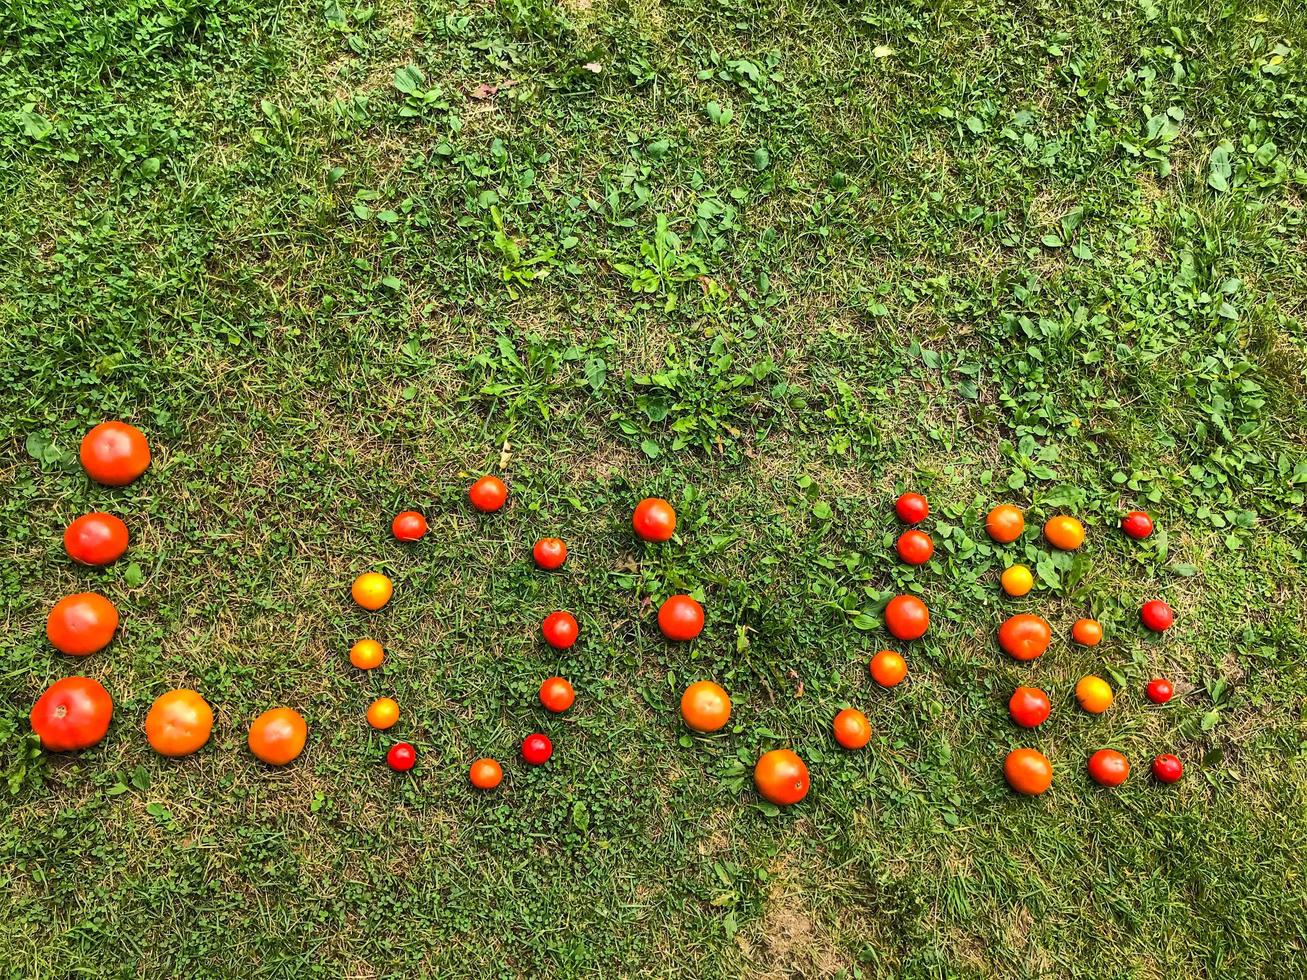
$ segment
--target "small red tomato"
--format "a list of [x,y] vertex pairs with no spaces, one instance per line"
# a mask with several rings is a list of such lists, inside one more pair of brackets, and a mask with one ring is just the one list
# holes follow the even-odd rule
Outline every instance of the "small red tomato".
[[414,767],[416,760],[416,750],[410,743],[400,742],[392,746],[386,755],[386,762],[391,769],[397,772],[407,772]]
[[1152,760],[1151,769],[1154,778],[1159,782],[1168,784],[1177,782],[1183,776],[1183,766],[1179,758],[1171,754],[1160,754]]
[[564,564],[568,555],[568,550],[564,540],[554,537],[540,538],[533,547],[533,559],[538,567],[545,570],[556,570]]
[[635,532],[641,539],[651,542],[666,542],[673,536],[677,521],[677,515],[671,504],[660,498],[647,498],[640,501],[633,513],[632,522]]
[[533,766],[541,765],[548,761],[552,754],[552,743],[548,737],[540,733],[535,733],[526,737],[522,743],[521,752],[524,761]]
[[1155,632],[1162,632],[1171,627],[1174,621],[1174,613],[1167,603],[1161,600],[1150,600],[1143,605],[1140,610],[1140,619],[1144,626]]
[[108,513],[94,512],[80,516],[70,523],[64,534],[64,544],[67,554],[77,562],[91,566],[101,566],[109,564],[118,559],[127,549],[129,542],[129,533],[125,524],[117,517]]
[[557,649],[566,649],[571,647],[579,636],[579,626],[576,620],[570,613],[563,611],[556,611],[547,616],[542,624],[542,633],[549,645]]
[[404,511],[395,516],[392,522],[392,533],[397,540],[404,542],[418,541],[427,533],[428,525],[423,515],[415,511]]
[[80,446],[80,460],[85,470],[93,480],[108,486],[123,486],[132,482],[144,472],[151,460],[149,445],[143,433],[134,426],[118,421],[108,421],[95,426],[84,437]]
[[915,493],[904,493],[896,500],[895,507],[896,514],[900,521],[907,524],[915,525],[926,519],[929,513],[928,501],[923,495]]
[[1108,749],[1103,749],[1094,753],[1088,760],[1088,770],[1091,777],[1096,782],[1103,786],[1114,787],[1119,786],[1125,781],[1129,774],[1130,768],[1128,761],[1121,753]]
[[575,700],[575,692],[571,683],[564,678],[555,676],[547,679],[543,682],[539,692],[539,700],[546,709],[554,713],[562,713],[571,707]]
[[667,639],[681,641],[692,640],[700,634],[704,626],[705,618],[702,606],[691,596],[680,594],[671,596],[659,607],[658,620],[660,629]]
[[1018,686],[1009,701],[1009,711],[1013,721],[1022,727],[1033,728],[1043,723],[1050,716],[1051,704],[1047,694],[1038,688]]
[[469,490],[469,499],[477,510],[485,513],[497,511],[502,508],[507,499],[508,489],[501,479],[492,475],[486,475],[477,480]]
[[933,541],[929,535],[919,530],[908,530],[899,536],[896,543],[896,550],[901,560],[907,564],[917,566],[924,564],[932,557],[934,549]]
[[1149,515],[1141,511],[1131,511],[1122,518],[1121,525],[1123,532],[1132,539],[1141,540],[1147,538],[1153,533],[1154,525]]
[[914,640],[925,634],[929,625],[929,612],[923,601],[912,595],[898,595],[891,599],[884,610],[884,619],[886,627],[893,636],[900,640]]
[[1154,678],[1146,685],[1146,696],[1153,704],[1167,704],[1172,698],[1174,693],[1172,684],[1164,678]]

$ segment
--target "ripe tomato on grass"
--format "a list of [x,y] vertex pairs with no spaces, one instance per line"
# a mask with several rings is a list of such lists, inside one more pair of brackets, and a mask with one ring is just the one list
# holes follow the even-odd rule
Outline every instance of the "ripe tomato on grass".
[[1154,532],[1154,524],[1151,518],[1147,513],[1140,511],[1131,511],[1122,518],[1121,525],[1122,531],[1129,537],[1136,540],[1146,539]]
[[776,805],[791,805],[799,802],[806,796],[810,786],[809,772],[801,758],[793,750],[777,749],[762,754],[755,766],[754,779],[757,790],[764,799]]
[[503,779],[503,770],[501,766],[496,760],[487,757],[479,759],[473,762],[469,771],[469,780],[475,788],[483,790],[493,789],[500,785]]
[[722,687],[711,681],[703,680],[690,684],[683,694],[680,707],[683,720],[688,727],[701,733],[711,733],[721,730],[728,722],[731,714],[732,704],[730,697]]
[[548,644],[556,649],[566,649],[571,647],[576,641],[579,635],[579,625],[576,619],[567,611],[555,611],[545,618],[541,627],[544,638]]
[[1150,702],[1160,705],[1168,703],[1174,695],[1173,685],[1167,680],[1163,678],[1154,678],[1147,684],[1145,693]]
[[919,638],[926,633],[929,625],[929,612],[924,602],[914,595],[897,595],[888,602],[884,612],[884,619],[887,630],[897,639],[907,641]]
[[49,612],[46,629],[47,637],[54,647],[63,653],[75,656],[86,656],[101,650],[110,643],[119,624],[118,612],[111,601],[97,593],[76,593],[61,599]]
[[1096,646],[1103,640],[1103,627],[1099,621],[1087,618],[1082,618],[1075,621],[1072,628],[1072,636],[1074,641],[1085,646]]
[[1050,518],[1044,525],[1044,536],[1052,546],[1060,550],[1076,550],[1084,543],[1085,531],[1083,524],[1076,518],[1068,515],[1058,515]]
[[533,558],[536,566],[544,570],[555,570],[562,567],[568,555],[568,548],[562,539],[554,537],[547,537],[537,540],[533,548]]
[[1051,642],[1052,633],[1049,623],[1038,615],[1025,613],[1011,616],[1001,624],[998,633],[998,641],[1003,650],[1017,660],[1026,661],[1036,659],[1044,653]]
[[63,539],[66,552],[73,560],[88,566],[105,566],[115,561],[127,550],[129,543],[129,532],[123,521],[114,515],[101,512],[92,512],[79,517],[70,523],[65,532]]
[[305,745],[307,734],[307,726],[302,714],[288,707],[276,707],[263,712],[250,725],[247,741],[251,752],[262,761],[270,765],[281,766],[288,764],[300,755]]
[[385,575],[375,572],[369,572],[359,575],[352,584],[351,594],[354,601],[361,607],[370,611],[378,611],[388,603],[393,595],[393,582]]
[[934,546],[932,538],[924,532],[914,529],[903,532],[896,541],[896,551],[901,560],[909,565],[918,566],[925,564],[933,556]]
[[533,766],[543,765],[552,757],[552,743],[548,737],[540,733],[533,733],[525,738],[522,744],[521,753],[524,761]]
[[1034,582],[1033,574],[1025,564],[1014,564],[1003,571],[1000,580],[1001,586],[1006,594],[1015,597],[1025,596],[1032,590]]
[[495,512],[504,507],[508,494],[508,487],[498,476],[486,475],[477,480],[469,489],[469,498],[473,506],[479,511],[485,513]]
[[423,515],[415,511],[405,511],[396,515],[392,522],[392,535],[401,542],[415,542],[424,537],[428,530],[428,524]]
[[918,524],[926,519],[929,514],[929,505],[926,497],[917,493],[909,492],[899,496],[895,503],[895,511],[898,518],[901,522],[912,525]]
[[1002,504],[991,509],[986,518],[985,529],[992,540],[1001,544],[1012,543],[1020,537],[1025,527],[1024,515],[1020,509],[1010,504]]
[[408,742],[398,742],[391,746],[386,755],[386,763],[394,772],[408,772],[414,768],[416,761],[416,749]]
[[1107,749],[1102,749],[1095,752],[1089,759],[1087,765],[1089,774],[1094,781],[1103,786],[1112,787],[1120,786],[1129,775],[1130,767],[1127,759],[1118,751]]
[[1159,782],[1168,784],[1177,782],[1183,776],[1183,766],[1179,758],[1171,754],[1160,754],[1152,760],[1151,769],[1154,778]]
[[180,757],[194,753],[206,744],[210,737],[214,722],[213,709],[198,692],[190,689],[176,689],[161,694],[153,703],[146,717],[145,729],[149,743],[159,754],[170,757]]
[[1100,714],[1106,711],[1111,705],[1114,699],[1113,693],[1109,684],[1101,678],[1094,675],[1089,675],[1080,679],[1075,688],[1075,695],[1082,709],[1091,714]]
[[1143,604],[1140,610],[1140,619],[1144,626],[1154,632],[1164,632],[1174,624],[1174,612],[1168,604],[1161,600],[1151,600]]
[[870,724],[864,713],[854,708],[845,708],[834,717],[833,732],[836,740],[843,748],[855,750],[866,746],[871,736]]
[[1043,723],[1051,714],[1051,703],[1046,693],[1038,688],[1018,686],[1009,700],[1009,713],[1015,723],[1026,728],[1033,728]]
[[369,706],[366,713],[367,721],[372,728],[379,730],[387,730],[397,723],[400,711],[398,703],[391,697],[382,697],[373,701]]
[[1004,775],[1010,787],[1016,792],[1023,795],[1038,795],[1047,791],[1051,786],[1053,775],[1052,763],[1040,752],[1031,748],[1019,748],[1009,753],[1004,762]]
[[151,463],[151,455],[148,443],[143,433],[134,426],[118,421],[108,421],[95,426],[84,437],[80,446],[80,460],[86,472],[94,480],[106,486],[126,486],[140,476]]
[[560,713],[569,709],[575,701],[575,691],[571,683],[564,678],[556,676],[547,679],[542,683],[539,693],[539,700],[546,709],[553,713]]
[[677,641],[688,641],[697,637],[703,630],[705,618],[702,606],[692,596],[681,594],[669,596],[661,605],[658,612],[658,623],[661,631],[667,639]]
[[370,670],[380,666],[385,660],[384,648],[378,641],[371,639],[362,639],[353,644],[349,652],[349,658],[352,665],[360,670]]
[[670,503],[660,498],[645,498],[638,503],[633,513],[632,522],[635,533],[643,540],[650,542],[666,542],[672,537],[675,531],[677,520],[676,512]]
[[43,750],[54,752],[73,751],[90,747],[103,740],[113,716],[113,701],[107,690],[96,679],[73,676],[54,682],[37,700],[30,711],[29,719],[33,732],[39,737]]
[[869,671],[873,679],[883,687],[895,687],[904,680],[907,674],[907,667],[905,659],[898,653],[888,650],[882,650],[874,655],[869,665]]

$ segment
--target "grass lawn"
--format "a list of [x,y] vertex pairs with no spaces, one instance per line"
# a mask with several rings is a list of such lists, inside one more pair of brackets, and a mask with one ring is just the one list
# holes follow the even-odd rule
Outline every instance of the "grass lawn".
[[[493,977],[1289,978],[1307,976],[1307,329],[1307,7],[1292,2],[830,0],[416,0],[12,0],[0,9],[0,622],[0,977]],[[40,752],[26,715],[48,683],[83,672],[114,693],[116,721],[99,747],[62,757]],[[140,425],[156,453],[147,476],[120,491],[91,484],[77,465],[78,440],[106,417]],[[219,719],[210,745],[183,761],[155,756],[141,730],[153,698],[179,685],[203,691]],[[81,661],[54,653],[43,631],[53,601],[91,588],[118,604],[123,626],[110,648]],[[129,555],[102,571],[73,566],[61,549],[65,524],[93,508],[117,512],[134,535]],[[284,770],[262,766],[244,748],[248,722],[277,703],[297,707],[310,724],[307,752]],[[771,747],[796,748],[813,773],[808,799],[781,811],[752,792],[752,762]],[[917,569],[895,559],[893,497],[906,488],[929,494],[935,559]],[[721,734],[692,738],[677,716],[681,690],[702,677],[726,686],[736,710]],[[1028,665],[999,653],[997,624],[1023,610],[1053,623],[1053,648]],[[1021,744],[1042,749],[1057,770],[1051,793],[1022,799],[1003,783],[1003,756]],[[933,614],[925,639],[898,645],[883,630],[880,608],[896,592],[919,593]],[[662,640],[656,605],[674,591],[698,595],[709,625],[693,644]],[[630,534],[631,507],[647,494],[667,497],[681,515],[676,540],[647,546]],[[1011,723],[1005,703],[1021,682],[1050,692],[1053,718],[1034,732]],[[352,606],[348,584],[369,568],[394,577],[396,599],[377,615]],[[1052,553],[1037,530],[1054,513],[1079,514],[1089,534],[1079,553]],[[1135,771],[1119,790],[1094,786],[1084,760],[1102,746],[1124,751]],[[1004,500],[1025,508],[1029,530],[1014,546],[992,544],[982,517]],[[867,712],[874,737],[861,753],[835,746],[830,719],[846,704]],[[504,513],[474,514],[465,491],[483,472],[502,473],[512,490]],[[539,621],[554,608],[576,613],[582,638],[561,654],[539,641]],[[1112,681],[1117,702],[1097,718],[1075,707],[1075,681],[1093,672]],[[541,679],[556,672],[574,681],[577,705],[552,718],[535,701]],[[879,690],[866,665],[886,645],[906,653],[908,682]],[[390,517],[408,507],[425,512],[433,530],[415,547],[391,540]],[[534,570],[530,544],[557,533],[572,551],[561,573]],[[1138,605],[1157,596],[1176,608],[1176,628],[1158,637],[1138,626]],[[522,736],[539,729],[554,738],[554,760],[532,770],[515,757]],[[466,770],[482,754],[505,763],[504,786],[478,795]],[[354,670],[345,651],[369,634],[389,650],[382,669]],[[391,733],[369,730],[364,708],[385,693],[402,705]],[[1035,591],[1008,599],[997,578],[1014,561],[1035,569]],[[1135,544],[1116,525],[1134,507],[1153,513],[1160,533]],[[417,745],[417,769],[397,777],[381,761],[395,737]],[[1178,753],[1187,773],[1169,788],[1146,775],[1156,753]],[[1073,646],[1069,625],[1083,615],[1105,623],[1101,647]],[[1162,674],[1178,688],[1167,708],[1147,704],[1142,685]]]

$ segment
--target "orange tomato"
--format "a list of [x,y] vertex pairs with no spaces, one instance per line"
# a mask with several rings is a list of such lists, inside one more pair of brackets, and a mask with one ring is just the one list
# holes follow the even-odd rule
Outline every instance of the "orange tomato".
[[366,670],[374,669],[382,664],[385,658],[384,648],[378,641],[371,639],[361,639],[352,646],[349,652],[349,658],[352,665],[359,669]]
[[716,732],[723,728],[729,720],[732,706],[731,699],[725,690],[714,682],[703,680],[691,684],[685,691],[681,700],[681,713],[686,725],[696,731],[704,733]]
[[1077,683],[1075,691],[1076,697],[1082,709],[1089,713],[1100,714],[1106,711],[1112,703],[1114,698],[1110,685],[1103,679],[1094,675],[1089,675],[1084,677]]
[[84,437],[80,446],[80,460],[86,472],[94,480],[107,486],[123,486],[132,482],[148,468],[151,460],[149,445],[143,433],[133,426],[119,421],[108,421],[95,426]]
[[996,542],[1004,544],[1013,542],[1019,538],[1024,531],[1025,523],[1022,511],[1014,505],[1005,504],[994,507],[988,514],[985,525],[988,535]]
[[127,549],[129,542],[129,533],[125,524],[116,516],[101,512],[94,512],[77,517],[67,528],[64,535],[65,550],[70,557],[84,565],[99,566],[109,564],[118,559]]
[[287,707],[277,707],[266,711],[257,717],[250,726],[248,736],[248,745],[252,753],[263,762],[276,766],[286,765],[300,755],[306,742],[307,728],[304,718],[295,710]]
[[929,625],[929,613],[924,601],[913,595],[899,595],[892,598],[884,609],[884,620],[888,631],[899,640],[914,640],[925,634]]
[[119,623],[118,611],[111,601],[95,592],[73,594],[62,599],[51,609],[47,619],[47,637],[54,647],[63,653],[76,656],[87,656],[107,646],[111,641]]
[[1086,618],[1080,618],[1073,624],[1072,635],[1075,642],[1087,646],[1097,646],[1103,638],[1103,627],[1097,620]]
[[1051,545],[1060,550],[1076,550],[1082,545],[1085,537],[1085,530],[1082,523],[1076,518],[1066,515],[1059,515],[1050,518],[1044,525],[1044,535]]
[[491,758],[482,758],[477,760],[470,766],[469,776],[470,782],[475,788],[486,790],[496,788],[503,780],[503,771],[501,765],[495,760]]
[[1053,773],[1050,761],[1039,751],[1029,748],[1019,748],[1009,753],[1004,764],[1004,772],[1006,780],[1015,792],[1025,795],[1038,795],[1048,790],[1051,785]]
[[755,785],[760,795],[773,804],[788,805],[801,801],[806,795],[810,786],[809,774],[806,766],[800,757],[790,749],[778,749],[764,753],[755,765],[754,776]]
[[836,715],[833,724],[834,737],[839,744],[845,748],[852,749],[861,749],[869,742],[871,735],[871,729],[867,718],[862,712],[852,708],[845,708]]
[[1018,597],[1028,594],[1033,588],[1033,576],[1029,568],[1022,564],[1015,564],[1004,570],[1001,576],[1001,585],[1005,593],[1011,596]]
[[554,713],[560,713],[569,709],[575,701],[575,691],[572,684],[563,677],[556,676],[547,679],[542,683],[539,693],[539,700],[546,709]]
[[188,689],[175,689],[162,694],[153,702],[145,721],[145,729],[149,743],[159,754],[171,757],[185,756],[196,752],[207,743],[212,732],[214,717],[211,707],[198,692]]
[[903,657],[894,651],[883,650],[875,654],[869,665],[869,670],[872,677],[877,683],[884,687],[892,687],[897,685],[906,678],[907,670],[906,662]]
[[351,593],[354,600],[359,606],[370,611],[376,611],[384,607],[390,600],[393,594],[393,582],[385,575],[375,572],[367,572],[358,576],[352,584]]
[[1008,618],[999,628],[998,637],[1001,648],[1015,659],[1023,661],[1032,660],[1042,655],[1047,649],[1051,641],[1051,628],[1047,621],[1035,614],[1019,614]]
[[378,730],[387,730],[397,723],[400,709],[398,703],[390,697],[382,697],[373,701],[369,706],[366,713],[366,717],[370,726]]

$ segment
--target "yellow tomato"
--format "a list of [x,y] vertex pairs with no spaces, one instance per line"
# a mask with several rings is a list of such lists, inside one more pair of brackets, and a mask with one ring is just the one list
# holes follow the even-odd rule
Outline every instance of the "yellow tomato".
[[1002,588],[1009,596],[1023,596],[1029,593],[1033,587],[1033,576],[1028,566],[1017,564],[1008,568],[1002,573],[1001,580]]
[[1082,709],[1089,713],[1100,714],[1106,711],[1113,702],[1113,694],[1111,688],[1107,682],[1101,678],[1094,675],[1090,675],[1082,678],[1076,685],[1075,694]]
[[352,586],[351,592],[354,600],[359,606],[371,611],[379,610],[388,603],[393,593],[393,583],[387,576],[375,572],[368,572],[357,577]]

